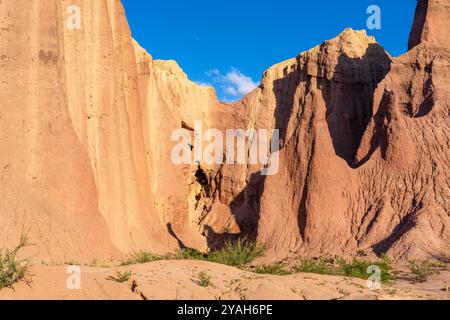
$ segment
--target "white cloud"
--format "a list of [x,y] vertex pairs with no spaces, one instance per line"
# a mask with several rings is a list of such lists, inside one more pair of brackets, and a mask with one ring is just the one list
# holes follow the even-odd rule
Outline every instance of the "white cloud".
[[207,82],[197,81],[195,81],[196,84],[201,86],[208,87],[212,86],[211,83]]
[[206,74],[207,76],[211,77],[218,76],[220,75],[220,71],[217,69],[212,69],[206,72]]
[[259,86],[251,78],[245,75],[235,68],[232,68],[229,72],[224,75],[217,69],[209,70],[206,74],[214,83],[219,84],[225,94],[233,98],[239,98],[247,94]]
[[236,96],[240,95],[244,95],[250,92],[256,88],[259,85],[253,81],[250,77],[246,76],[236,69],[232,69],[230,72],[225,75],[225,79],[226,79],[228,83],[226,87],[230,93],[234,93],[232,95]]
[[231,86],[225,86],[223,89],[226,94],[231,96],[235,96],[235,97],[239,95],[239,92],[235,87]]

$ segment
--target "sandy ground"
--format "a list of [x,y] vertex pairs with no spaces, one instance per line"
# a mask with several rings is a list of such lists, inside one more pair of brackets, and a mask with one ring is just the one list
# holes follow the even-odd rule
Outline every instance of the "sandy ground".
[[[312,274],[298,274],[282,276],[268,275],[261,275],[222,265],[199,261],[160,261],[140,265],[112,268],[99,268],[81,267],[80,289],[68,289],[67,282],[74,283],[67,272],[67,266],[52,266],[36,265],[32,267],[31,284],[19,283],[12,289],[0,289],[0,299],[71,299],[108,300],[125,299],[129,300],[156,299],[168,300],[185,299],[227,300],[232,299],[255,300],[255,299],[268,300],[286,299],[291,300],[348,299],[366,300],[381,299],[450,299],[448,288],[450,281],[450,272],[445,271],[433,277],[425,283],[414,284],[403,278],[389,285],[383,285],[380,290],[369,290],[364,280]],[[107,278],[114,275],[118,272],[132,272],[130,279],[124,283],[118,283]],[[202,271],[207,274],[212,284],[206,287],[199,284],[199,275]]]

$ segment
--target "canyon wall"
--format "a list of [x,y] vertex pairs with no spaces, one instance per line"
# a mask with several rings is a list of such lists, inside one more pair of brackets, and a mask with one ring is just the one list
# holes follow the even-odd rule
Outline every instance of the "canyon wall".
[[[1,39],[0,43],[1,61],[1,128],[0,159],[2,168],[1,223],[0,241],[7,244],[17,240],[21,233],[28,233],[33,242],[37,243],[39,255],[60,258],[102,257],[142,248],[154,251],[163,251],[176,246],[176,242],[169,236],[155,211],[145,147],[134,47],[123,9],[120,1],[80,1],[35,0],[31,1],[1,1],[0,6]],[[72,13],[68,8],[73,5],[79,6],[82,16],[80,29],[69,29],[66,24]]]
[[[272,67],[264,73],[260,86],[239,102],[228,104],[219,102],[213,88],[200,86],[192,82],[175,62],[155,60],[132,38],[120,0],[32,0],[23,2],[0,0],[0,91],[2,98],[0,114],[0,244],[11,245],[24,233],[29,233],[40,257],[56,259],[87,259],[118,256],[136,250],[167,252],[186,247],[204,250],[220,247],[225,240],[243,236],[252,237],[266,245],[270,259],[280,259],[290,255],[355,254],[360,250],[378,254],[386,252],[394,258],[450,258],[450,162],[449,101],[450,53],[445,36],[449,31],[449,0],[419,1],[410,40],[410,51],[399,58],[392,57],[365,31],[344,30],[339,36],[293,58]],[[172,160],[172,132],[183,128],[193,139],[195,126],[199,124],[205,129],[280,129],[279,173],[272,176],[261,175],[262,164],[209,164],[205,162],[177,165]],[[81,27],[73,29],[67,27],[71,4],[81,8]]]

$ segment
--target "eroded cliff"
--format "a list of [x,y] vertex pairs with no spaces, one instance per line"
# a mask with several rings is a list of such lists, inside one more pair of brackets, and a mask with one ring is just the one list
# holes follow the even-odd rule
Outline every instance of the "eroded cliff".
[[[363,31],[346,30],[337,37],[267,70],[259,87],[238,103],[220,104],[213,89],[192,83],[175,62],[155,60],[132,39],[121,3],[117,0],[79,0],[75,1],[35,0],[19,3],[7,0],[0,3],[0,91],[2,96],[0,146],[0,242],[8,244],[28,230],[41,256],[53,258],[87,258],[109,257],[139,249],[162,252],[188,247],[205,250],[219,246],[228,238],[250,235],[267,246],[269,257],[275,259],[291,255],[354,254],[359,250],[387,253],[396,258],[450,257],[449,87],[450,55],[444,31],[436,27],[436,21],[448,21],[448,0],[419,1],[408,53],[398,58],[391,57],[375,40]],[[171,157],[173,130],[183,129],[193,137],[195,123],[224,132],[228,129],[280,129],[279,172],[272,176],[261,175],[262,166],[257,164],[208,164],[204,162],[176,165]],[[82,12],[81,28],[73,30],[66,26],[69,5],[78,5]]]

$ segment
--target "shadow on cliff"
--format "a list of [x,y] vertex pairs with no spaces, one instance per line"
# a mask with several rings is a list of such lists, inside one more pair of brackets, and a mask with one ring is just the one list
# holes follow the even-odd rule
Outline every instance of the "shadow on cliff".
[[373,121],[374,125],[373,130],[370,141],[370,145],[368,150],[366,154],[359,159],[355,159],[353,165],[354,168],[358,168],[364,165],[368,161],[378,148],[380,149],[382,159],[386,159],[386,155],[388,146],[388,136],[386,124],[390,122],[391,115],[389,111],[390,107],[392,103],[392,95],[389,91],[385,91],[382,98],[379,106],[378,111],[373,117]]
[[205,226],[205,235],[207,238],[209,248],[213,250],[219,249],[225,245],[229,241],[234,241],[240,238],[244,238],[247,240],[252,241],[256,239],[259,221],[260,203],[265,180],[266,177],[257,172],[257,173],[252,174],[245,189],[236,196],[232,201],[230,205],[231,211],[240,230],[239,234],[226,232],[218,233],[213,230],[210,226]]
[[[261,175],[260,171],[252,174],[248,179],[247,185],[233,200],[230,205],[232,213],[241,231],[238,237],[244,237],[251,240],[255,240],[258,234],[258,230],[260,219],[261,201],[267,176]],[[279,139],[280,143],[279,148],[280,152],[286,145],[289,118],[290,119],[294,111],[294,99],[295,93],[299,84],[302,80],[301,75],[298,70],[290,71],[286,68],[284,71],[284,77],[273,82],[273,91],[276,103],[274,114],[275,122],[275,128],[279,130]]]
[[177,235],[173,229],[171,222],[166,224],[167,230],[168,232],[170,236],[171,236],[177,241],[179,248],[183,250],[188,249],[188,248],[184,243]]
[[390,70],[392,60],[382,47],[377,44],[370,44],[362,58],[351,58],[344,54],[340,56],[331,80],[327,79],[326,75],[318,80],[318,85],[321,90],[326,107],[326,119],[335,154],[346,161],[350,167],[355,168],[361,166],[364,162],[356,163],[355,158],[363,136],[371,120],[374,116],[373,112],[374,108],[374,94],[378,85],[385,77]]

